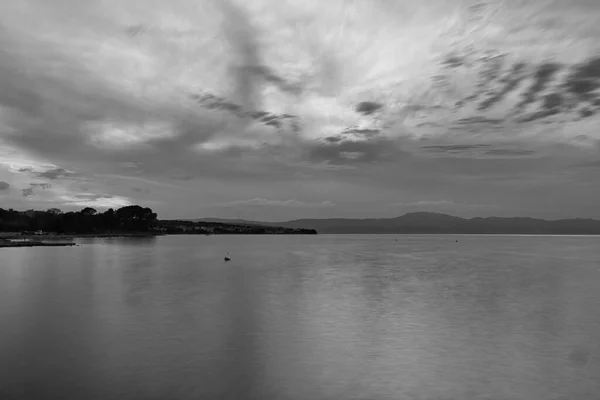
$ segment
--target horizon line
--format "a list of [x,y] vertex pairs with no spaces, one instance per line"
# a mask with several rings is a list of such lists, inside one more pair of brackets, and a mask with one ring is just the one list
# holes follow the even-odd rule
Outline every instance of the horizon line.
[[330,220],[334,219],[339,220],[386,220],[400,218],[407,215],[416,214],[431,214],[442,215],[465,220],[470,220],[479,218],[484,219],[489,218],[512,219],[529,219],[547,221],[582,220],[591,220],[600,222],[600,217],[571,217],[547,219],[538,217],[524,216],[517,216],[501,217],[493,215],[484,217],[460,217],[450,214],[437,212],[423,211],[419,211],[415,212],[411,212],[392,217],[367,217],[363,218],[341,217],[300,218],[272,221],[250,219],[239,217],[201,217],[175,218],[172,220],[204,220],[208,219],[227,220],[235,220],[251,222],[274,223],[283,223],[302,220]]

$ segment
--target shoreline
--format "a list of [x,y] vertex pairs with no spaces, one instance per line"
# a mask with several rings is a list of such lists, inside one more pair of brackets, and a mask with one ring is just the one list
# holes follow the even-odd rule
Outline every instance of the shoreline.
[[[287,236],[292,235],[297,236],[314,235],[318,233],[306,233],[302,232],[294,233],[255,233],[233,232],[211,233],[197,233],[185,232],[169,233],[159,232],[155,233],[147,232],[125,232],[121,233],[99,233],[77,234],[59,234],[23,235],[16,233],[0,235],[0,245],[3,239],[8,241],[19,240],[19,242],[11,242],[11,244],[16,243],[28,243],[44,241],[69,240],[91,238],[150,238],[162,236],[210,236],[255,235],[270,235]],[[27,240],[27,242],[21,242],[21,240]]]
[[36,235],[30,235],[12,234],[0,236],[0,240],[4,239],[9,240],[30,240],[34,241],[47,240],[70,240],[78,238],[100,238],[123,237],[148,237],[163,236],[162,234],[146,233],[140,232],[142,233],[107,233],[85,234],[72,234],[58,235],[60,234],[52,235],[48,234]]
[[62,242],[53,243],[43,242],[0,242],[0,248],[4,248],[27,247],[59,247],[74,246],[77,244],[73,242],[64,243]]

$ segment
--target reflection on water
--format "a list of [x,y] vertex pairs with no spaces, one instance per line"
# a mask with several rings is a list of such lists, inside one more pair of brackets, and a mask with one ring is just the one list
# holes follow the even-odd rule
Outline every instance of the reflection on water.
[[[450,236],[370,236],[320,236],[316,237],[274,236],[190,236],[78,240],[84,246],[65,248],[0,249],[0,398],[5,399],[160,399],[448,399],[595,399],[600,391],[600,347],[600,264],[599,237],[462,237],[458,243]],[[234,260],[224,264],[222,256],[230,251]]]

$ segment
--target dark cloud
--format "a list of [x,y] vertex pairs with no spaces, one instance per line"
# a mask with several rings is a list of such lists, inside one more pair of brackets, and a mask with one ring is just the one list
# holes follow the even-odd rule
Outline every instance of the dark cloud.
[[574,67],[571,73],[564,84],[565,89],[582,100],[587,100],[591,98],[591,93],[600,88],[600,57],[594,57]]
[[500,79],[499,83],[503,85],[498,91],[490,93],[489,97],[480,104],[478,108],[481,111],[485,110],[489,108],[502,100],[511,92],[517,89],[522,80],[526,77],[526,64],[523,62],[519,62],[514,64],[506,76]]
[[581,118],[586,118],[591,116],[595,114],[595,110],[594,110],[587,108],[581,108],[583,109],[579,110],[579,114]]
[[73,175],[69,172],[62,168],[57,168],[46,171],[37,174],[38,177],[43,178],[44,178],[53,180]]
[[488,118],[481,116],[472,116],[474,117],[469,117],[460,119],[456,121],[456,123],[461,125],[474,124],[480,124],[499,125],[503,123],[503,119],[496,119]]
[[415,126],[419,128],[422,127],[438,127],[442,126],[441,124],[433,122],[422,122],[424,123],[419,123],[415,125]]
[[457,55],[458,54],[453,53],[446,56],[442,61],[442,65],[448,68],[453,69],[458,68],[464,65],[465,65],[466,61],[465,57]]
[[547,62],[538,66],[533,75],[534,82],[527,91],[523,94],[522,99],[516,106],[517,109],[524,107],[536,101],[539,93],[543,91],[554,76],[562,67],[559,63]]
[[342,141],[343,139],[342,137],[336,136],[330,136],[325,138],[324,139],[324,140],[330,143],[337,143]]
[[0,191],[5,191],[9,189],[10,188],[10,184],[6,182],[2,181],[0,181]]
[[518,118],[517,121],[518,122],[522,123],[531,122],[548,117],[554,115],[558,114],[561,110],[557,108],[553,108],[553,109],[542,110],[527,114],[523,116]]
[[365,101],[358,104],[355,108],[356,112],[366,115],[370,115],[372,114],[383,107],[383,105],[379,103],[369,101]]
[[247,14],[245,9],[228,0],[222,0],[217,3],[226,19],[223,25],[223,33],[233,50],[239,57],[240,64],[233,69],[235,90],[241,106],[244,110],[254,110],[258,104],[258,92],[263,80],[264,81],[274,84],[282,91],[297,94],[301,93],[301,88],[286,81],[264,65],[256,27],[251,23],[251,19]]
[[[527,123],[540,121],[557,114],[570,110],[576,113],[569,116],[575,119],[588,118],[600,111],[600,100],[595,92],[600,90],[600,57],[591,58],[582,63],[573,66],[570,73],[558,87],[564,89],[564,93],[555,89],[552,93],[544,93],[550,85],[564,65],[556,62],[545,62],[538,65],[532,70],[525,62],[517,62],[499,79],[503,56],[495,57],[484,57],[479,60],[481,73],[480,80],[476,85],[474,93],[457,102],[455,107],[461,107],[467,103],[478,99],[487,94],[487,98],[478,105],[478,111],[485,111],[500,102],[510,93],[515,91],[527,77],[532,79],[531,85],[522,92],[520,101],[514,106],[515,117],[514,121],[520,123]],[[504,119],[490,119],[484,116],[474,116],[458,120],[454,124],[461,125],[471,125],[480,124],[498,127],[502,126]],[[534,104],[538,106],[526,113],[521,112],[524,108]],[[498,86],[494,91],[493,86]],[[578,107],[581,102],[585,103]]]
[[52,188],[52,185],[47,183],[31,183],[29,184],[30,188],[22,189],[22,195],[25,197],[29,197],[35,195],[35,193],[34,189],[38,189],[47,190]]
[[542,105],[544,109],[549,110],[557,110],[563,105],[564,101],[563,95],[559,93],[552,93],[545,96],[544,97]]
[[275,128],[279,130],[284,130],[287,126],[293,133],[300,133],[301,125],[300,119],[296,116],[291,114],[277,114],[265,111],[248,111],[243,109],[242,106],[229,101],[223,97],[218,96],[208,92],[204,92],[201,94],[195,94],[191,97],[198,102],[203,107],[210,110],[224,111],[232,116],[239,118],[249,117],[255,121]]

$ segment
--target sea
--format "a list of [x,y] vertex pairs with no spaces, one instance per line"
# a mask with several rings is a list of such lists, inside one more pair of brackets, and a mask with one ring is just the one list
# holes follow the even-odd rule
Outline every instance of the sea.
[[79,239],[76,247],[0,248],[0,399],[54,400],[204,399],[309,400],[466,400],[470,399],[583,400],[600,398],[600,236],[371,235],[191,236]]

